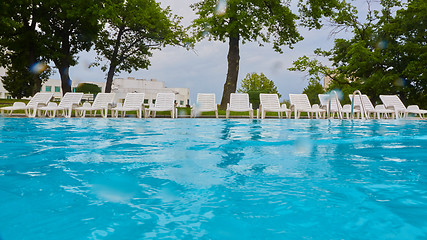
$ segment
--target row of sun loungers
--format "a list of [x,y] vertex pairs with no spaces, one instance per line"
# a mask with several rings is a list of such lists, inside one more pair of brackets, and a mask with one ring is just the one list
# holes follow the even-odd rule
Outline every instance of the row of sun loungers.
[[[418,115],[422,120],[427,112],[426,110],[420,110],[417,105],[411,105],[406,108],[397,95],[379,95],[383,104],[374,107],[367,95],[348,95],[353,105],[346,105],[342,106],[337,96],[332,94],[319,94],[320,105],[317,104],[311,105],[306,94],[289,94],[291,106],[287,108],[286,104],[280,104],[279,99],[277,94],[260,94],[260,106],[257,112],[257,118],[261,117],[262,119],[266,117],[267,112],[274,112],[278,114],[279,118],[285,117],[290,118],[293,111],[295,119],[299,119],[302,113],[307,113],[309,118],[326,118],[327,113],[329,118],[344,118],[344,114],[347,118],[357,118],[362,115],[368,118],[401,118],[406,117],[410,114]],[[0,108],[3,111],[8,111],[10,116],[15,110],[24,110],[27,117],[44,116],[52,117],[59,116],[70,118],[74,109],[75,117],[85,117],[88,112],[91,116],[96,115],[99,110],[102,117],[106,118],[110,109],[112,117],[119,117],[119,112],[123,118],[128,111],[136,111],[138,118],[156,116],[156,112],[163,111],[168,111],[173,119],[178,116],[175,104],[175,97],[174,93],[158,93],[156,99],[155,104],[151,104],[146,110],[144,106],[145,93],[128,93],[123,104],[120,103],[114,104],[115,93],[99,93],[92,104],[86,102],[81,105],[81,100],[84,93],[66,93],[59,104],[50,101],[54,94],[50,93],[37,93],[27,104],[20,102],[15,102],[13,106]],[[254,117],[252,105],[249,101],[249,95],[245,93],[232,93],[226,111],[226,118],[229,118],[231,112],[248,112],[250,119]],[[215,99],[215,94],[203,93],[197,94],[197,103],[191,109],[191,117],[194,117],[204,112],[215,112],[216,119],[218,116],[218,111]]]

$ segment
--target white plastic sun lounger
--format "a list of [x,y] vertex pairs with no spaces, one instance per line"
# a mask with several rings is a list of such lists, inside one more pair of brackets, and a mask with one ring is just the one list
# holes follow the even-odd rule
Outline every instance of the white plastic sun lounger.
[[101,112],[101,116],[105,118],[108,116],[108,111],[112,106],[114,101],[115,95],[115,93],[98,93],[92,105],[88,104],[90,103],[85,102],[82,107],[79,107],[75,108],[77,114],[81,117],[85,117],[87,111],[91,111],[90,112],[92,116],[92,111],[94,111],[95,116],[98,110]]
[[253,112],[252,105],[249,101],[249,95],[246,93],[231,93],[230,96],[230,103],[227,104],[226,114],[226,118],[229,118],[230,112],[248,112],[250,118],[253,118]]
[[391,109],[395,111],[396,118],[401,117],[407,117],[409,113],[418,114],[422,119],[425,112],[427,110],[420,110],[418,106],[416,105],[411,105],[411,108],[407,109],[401,100],[397,95],[380,95],[380,98],[384,105],[387,109]]
[[343,118],[342,114],[347,112],[347,119],[348,117],[348,113],[351,112],[351,106],[349,105],[344,105],[344,107],[343,108],[339,100],[335,95],[329,94],[318,94],[318,97],[320,101],[320,105],[322,109],[324,109],[331,114],[329,117],[334,118],[336,113],[338,118],[342,119]]
[[218,118],[218,110],[217,105],[215,99],[215,94],[213,93],[198,93],[197,96],[197,101],[196,105],[192,106],[191,113],[191,117],[196,117],[194,116],[198,115],[203,112],[215,112],[216,118]]
[[27,117],[35,117],[37,113],[37,109],[42,106],[46,106],[50,100],[53,96],[53,93],[36,93],[27,104],[20,102],[14,102],[13,106],[1,108],[1,111],[9,111],[9,115],[12,115],[13,111],[18,110],[25,110],[25,113]]
[[380,98],[384,105],[387,109],[390,109],[395,111],[395,116],[396,118],[401,117],[405,117],[406,115],[406,110],[407,110],[405,106],[397,95],[380,95]]
[[417,105],[409,105],[407,108],[406,114],[411,113],[415,114],[416,115],[418,114],[421,119],[425,119],[425,115],[427,114],[427,110],[425,110],[419,109],[419,106]]
[[291,113],[291,110],[287,108],[286,104],[280,104],[278,95],[276,94],[267,94],[261,93],[260,96],[260,104],[259,108],[257,112],[257,119],[261,114],[261,119],[265,118],[267,112],[277,112],[280,119],[281,117],[282,119],[283,113],[285,113],[287,118],[289,118]]
[[123,106],[118,106],[114,108],[112,108],[112,115],[117,118],[120,112],[122,113],[121,116],[123,117],[125,116],[127,111],[137,111],[137,117],[141,119],[144,112],[144,116],[146,115],[144,111],[145,111],[144,104],[144,100],[145,94],[143,93],[127,93]]
[[61,115],[67,118],[71,118],[72,110],[79,106],[80,103],[83,96],[83,93],[75,93],[67,92],[63,97],[58,106],[56,103],[49,103],[48,106],[39,108],[39,111],[41,111],[43,115],[51,117],[55,117],[57,113],[57,112],[62,111]]
[[[362,99],[361,100],[359,95],[355,95],[354,98],[354,105],[358,110],[362,109],[362,102],[365,115],[368,119],[372,118],[376,118],[375,117],[379,119],[384,118],[389,118],[389,114],[390,115],[394,118],[394,111],[387,109],[381,105],[377,105],[375,108],[374,106],[367,95],[365,94],[361,95]],[[350,101],[352,101],[354,95],[350,94],[349,95]]]
[[316,114],[316,118],[324,117],[326,112],[326,110],[322,109],[316,104],[315,105],[311,106],[307,95],[305,94],[289,94],[291,105],[291,112],[293,109],[295,119],[299,119],[301,112],[307,112],[310,118],[312,118],[312,114]]
[[147,110],[147,117],[151,116],[151,112],[153,112],[153,117],[156,117],[156,112],[161,111],[170,111],[171,113],[171,118],[176,118],[177,116],[177,110],[175,106],[175,94],[173,93],[158,93],[156,97],[156,100],[154,105],[149,104],[151,105],[150,106]]

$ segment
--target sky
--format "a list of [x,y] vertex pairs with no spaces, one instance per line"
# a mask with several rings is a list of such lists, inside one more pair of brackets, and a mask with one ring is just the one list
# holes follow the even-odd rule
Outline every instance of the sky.
[[[194,50],[187,50],[181,47],[167,47],[159,51],[155,51],[151,59],[151,66],[146,70],[133,71],[132,73],[122,72],[115,76],[122,78],[133,77],[141,79],[154,79],[165,82],[166,87],[181,87],[190,89],[191,104],[195,101],[197,93],[216,93],[216,102],[220,102],[227,71],[227,63],[228,43],[203,40],[195,45]],[[272,49],[271,45],[267,44],[260,48],[256,42],[251,42],[240,46],[240,63],[238,88],[241,81],[250,72],[263,73],[270,79],[274,81],[283,99],[289,99],[289,93],[301,93],[308,83],[307,73],[293,72],[287,70],[298,57],[305,55],[314,56],[313,52],[317,47],[328,51],[333,45],[333,39],[330,35],[331,28],[309,31],[300,27],[300,33],[305,39],[294,45],[293,50],[285,46],[283,54],[279,54]],[[106,80],[106,75],[99,67],[87,68],[94,60],[96,55],[94,51],[79,53],[79,64],[70,68],[70,76],[72,80],[95,82],[102,82]],[[190,6],[199,0],[158,0],[162,7],[170,6],[173,13],[183,17],[183,25],[187,27],[196,16]],[[59,74],[56,70],[51,78],[60,79]]]

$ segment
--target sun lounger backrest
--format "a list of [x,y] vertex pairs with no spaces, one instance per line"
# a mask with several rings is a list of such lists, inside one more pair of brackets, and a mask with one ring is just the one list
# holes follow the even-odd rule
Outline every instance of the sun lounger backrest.
[[295,108],[300,109],[311,109],[311,106],[307,95],[305,94],[289,94],[291,105],[295,106]]
[[211,93],[198,93],[197,96],[197,105],[199,109],[216,109],[217,107],[215,100],[215,94]]
[[278,109],[280,108],[280,104],[279,99],[277,94],[265,94],[261,93],[260,96],[260,104],[261,104],[263,108],[270,109]]
[[[338,99],[338,102],[335,95],[327,94],[318,94],[319,100],[320,100],[320,104],[322,107],[326,107],[326,108],[330,106],[332,111],[337,111],[342,108],[341,104]],[[331,99],[330,104],[329,106],[329,99]]]
[[72,105],[77,105],[80,103],[83,96],[83,93],[73,93],[67,92],[63,97],[58,106],[60,107],[64,107],[66,108],[74,106]]
[[142,106],[144,102],[145,93],[127,93],[124,103],[123,107],[126,108],[138,108]]
[[231,93],[230,96],[230,108],[233,109],[237,110],[240,109],[246,109],[250,108],[249,97],[250,96],[246,93]]
[[109,104],[112,104],[114,100],[115,94],[116,93],[98,93],[92,105],[93,108],[107,108]]
[[394,107],[396,109],[406,109],[406,107],[405,106],[397,95],[380,95],[380,98],[384,105],[388,108]]
[[365,109],[365,110],[370,111],[374,110],[375,108],[374,106],[367,95],[363,94],[362,97],[362,101],[364,105]]
[[40,104],[47,105],[48,103],[51,99],[53,95],[53,93],[36,93],[31,99],[26,106],[29,107],[35,107],[39,105]]
[[155,106],[157,108],[173,108],[175,104],[175,94],[173,93],[158,93],[156,97]]

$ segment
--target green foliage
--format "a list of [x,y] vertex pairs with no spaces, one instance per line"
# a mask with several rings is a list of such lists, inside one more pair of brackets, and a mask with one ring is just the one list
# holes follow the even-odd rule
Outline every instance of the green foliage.
[[258,74],[256,73],[248,73],[244,79],[242,80],[240,89],[237,90],[238,92],[243,93],[255,92],[264,93],[274,93],[278,94],[279,98],[281,97],[280,93],[278,92],[277,88],[272,80],[268,79],[263,73]]
[[105,24],[96,42],[95,49],[99,55],[96,65],[100,64],[104,57],[109,63],[100,67],[104,71],[108,70],[106,92],[110,91],[114,74],[123,71],[131,72],[132,70],[145,69],[150,65],[149,57],[152,57],[152,49],[160,49],[167,45],[180,45],[184,46],[184,42],[189,43],[190,41],[186,35],[184,30],[180,23],[181,18],[171,14],[170,8],[162,9],[159,4],[153,0],[110,0],[104,9],[103,20]]
[[279,0],[258,1],[248,0],[229,0],[227,1],[205,0],[192,5],[198,16],[193,25],[196,35],[199,40],[207,36],[209,40],[217,40],[225,42],[228,37],[240,37],[243,42],[252,41],[258,41],[259,44],[272,42],[275,50],[282,53],[281,47],[285,45],[292,45],[302,39],[297,30],[296,23],[297,17],[290,9],[288,4],[283,3]]
[[427,2],[420,0],[412,0],[402,7],[400,2],[392,0],[381,0],[381,10],[369,10],[365,19],[358,19],[357,8],[348,4],[337,14],[330,19],[337,27],[337,31],[350,28],[354,36],[349,39],[336,39],[334,47],[329,51],[318,51],[314,52],[320,57],[326,57],[332,62],[333,70],[329,70],[317,60],[311,60],[304,56],[295,61],[292,70],[301,71],[308,71],[311,79],[319,79],[326,75],[332,77],[332,83],[329,89],[339,88],[346,94],[358,89],[367,94],[373,102],[379,103],[379,94],[397,94],[407,104],[417,104],[423,107],[427,107],[427,96],[426,92],[427,84],[427,49],[425,25],[427,18]]
[[319,104],[320,102],[319,97],[318,99],[318,94],[322,94],[325,92],[322,85],[317,81],[310,78],[308,86],[304,88],[303,93],[307,95],[309,100],[311,104]]
[[8,69],[7,74],[6,76],[1,77],[4,87],[9,93],[13,98],[17,98],[20,99],[24,97],[27,97],[32,96],[32,85],[33,85],[32,81],[33,79],[29,71],[25,69],[16,70],[15,68],[11,68],[13,69]]
[[[50,70],[48,70],[39,74],[35,74],[31,72],[22,64],[15,64],[7,69],[7,75],[0,78],[3,83],[3,86],[9,93],[12,97],[20,99],[24,97],[34,96],[35,81],[42,79],[47,79],[50,73]],[[41,90],[39,86],[38,91]]]
[[[117,65],[116,72],[129,71],[147,68],[150,64],[148,59],[152,54],[152,49],[159,49],[166,45],[173,45],[184,44],[186,37],[183,27],[180,24],[180,18],[171,14],[169,8],[163,9],[153,0],[111,0],[104,12],[103,18],[105,22],[104,28],[96,42],[96,50],[98,54],[106,58],[112,64]],[[108,66],[103,66],[102,70],[106,71]]]
[[[287,69],[293,71],[295,71],[308,72],[309,79],[312,80],[320,82],[321,81],[326,77],[335,78],[333,77],[337,74],[336,73],[333,69],[328,67],[320,62],[319,60],[315,59],[311,59],[306,56],[302,56],[297,59],[297,60],[293,62],[293,67]],[[316,51],[320,53],[320,50],[316,50]]]
[[244,93],[248,93],[249,95],[250,102],[253,104],[253,108],[256,109],[259,107],[260,101],[259,94],[262,93],[274,93],[278,94],[279,98],[281,97],[280,93],[278,93],[277,88],[272,80],[268,79],[263,73],[258,74],[256,73],[248,73],[244,79],[242,80],[240,89],[237,90],[237,92]]
[[41,13],[46,17],[40,18],[40,28],[46,40],[45,47],[49,50],[48,55],[50,60],[54,61],[57,67],[63,63],[68,63],[72,66],[77,63],[75,55],[83,50],[89,50],[97,36],[100,26],[99,20],[101,7],[99,0],[76,0],[70,1],[42,0],[42,4]]
[[[271,43],[275,51],[282,53],[284,46],[292,47],[293,44],[303,39],[297,29],[297,22],[298,16],[291,11],[289,2],[280,0],[266,0],[262,1],[256,0],[205,0],[191,5],[198,16],[193,22],[193,27],[197,41],[206,38],[224,42],[229,40],[228,67],[227,76],[222,98],[220,108],[224,109],[229,99],[229,94],[236,91],[240,58],[239,53],[239,45],[241,40],[242,43],[256,41],[261,47],[265,43]],[[323,1],[311,0],[304,1],[300,0],[301,11],[304,15],[303,19],[308,20],[303,24],[310,27],[320,27],[320,18],[325,15],[329,15],[333,13],[333,9],[338,6],[338,0],[327,0]]]
[[76,55],[83,50],[89,51],[96,38],[101,26],[99,19],[101,15],[102,8],[105,3],[100,0],[78,0],[68,1],[44,0],[40,2],[41,8],[40,28],[44,41],[44,46],[47,51],[46,56],[52,61],[58,69],[61,76],[61,86],[64,94],[71,91],[69,72],[69,67],[77,64],[77,60]]
[[71,90],[68,72],[70,67],[77,63],[75,55],[83,50],[89,50],[93,41],[96,37],[99,27],[99,14],[101,7],[102,0],[78,0],[68,1],[46,0],[2,0],[0,4],[0,64],[9,70],[5,82],[14,86],[7,86],[15,96],[29,95],[32,88],[31,95],[40,90],[42,82],[49,76],[49,72],[37,71],[28,72],[34,63],[53,61],[60,72],[64,93]]
[[96,94],[101,92],[101,91],[100,87],[95,84],[87,83],[81,83],[77,86],[76,91],[76,92],[91,93]]
[[41,62],[48,62],[44,56],[43,40],[40,33],[37,28],[37,24],[41,17],[41,12],[40,1],[14,0],[4,0],[0,2],[0,66],[6,67],[7,75],[2,80],[5,87],[13,97],[17,98],[28,97],[33,95],[40,90],[42,82],[48,78],[50,71],[43,71],[46,69],[40,69],[40,71],[29,71],[34,64]]

